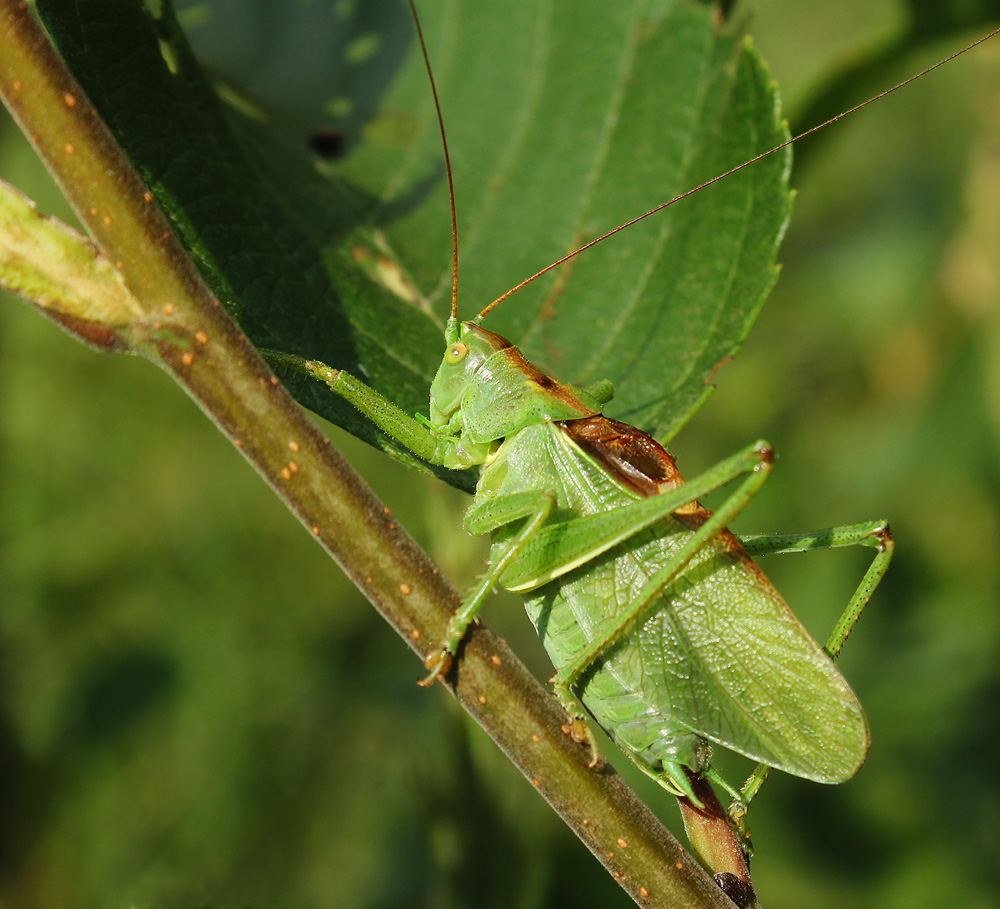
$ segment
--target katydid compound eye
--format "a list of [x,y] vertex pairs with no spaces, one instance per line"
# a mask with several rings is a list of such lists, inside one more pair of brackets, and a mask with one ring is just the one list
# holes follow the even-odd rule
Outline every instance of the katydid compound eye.
[[466,356],[468,349],[467,345],[461,342],[456,342],[449,347],[445,355],[445,362],[450,365],[454,365],[460,362]]

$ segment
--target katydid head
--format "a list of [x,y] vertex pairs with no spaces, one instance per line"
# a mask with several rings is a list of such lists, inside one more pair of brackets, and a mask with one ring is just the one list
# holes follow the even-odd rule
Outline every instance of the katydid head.
[[495,353],[512,345],[507,339],[472,322],[459,323],[450,319],[446,335],[447,348],[431,386],[430,397],[430,421],[435,426],[445,426],[457,411],[472,378]]

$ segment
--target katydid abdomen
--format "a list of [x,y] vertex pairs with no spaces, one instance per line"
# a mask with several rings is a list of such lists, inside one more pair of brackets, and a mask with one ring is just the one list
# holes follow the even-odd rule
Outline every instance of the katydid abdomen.
[[[587,647],[603,642],[603,652],[571,686],[592,716],[626,752],[676,783],[681,766],[697,773],[709,766],[707,740],[791,773],[821,782],[840,782],[852,776],[866,756],[870,739],[860,703],[830,658],[808,634],[768,579],[726,529],[698,550],[627,631],[616,630],[620,620],[655,577],[667,567],[711,513],[692,502],[537,588],[524,581],[511,585],[524,594],[526,608],[558,673],[571,665]],[[507,436],[492,463],[484,470],[477,499],[508,496],[530,489],[547,491],[555,500],[547,521],[555,524],[619,509],[683,485],[671,458],[653,440],[633,428],[597,416],[582,421],[536,423]],[[515,523],[497,529],[491,559],[500,560],[519,527]],[[595,442],[594,436],[614,437],[613,457],[609,462],[606,442]],[[654,475],[642,483],[643,470]]]

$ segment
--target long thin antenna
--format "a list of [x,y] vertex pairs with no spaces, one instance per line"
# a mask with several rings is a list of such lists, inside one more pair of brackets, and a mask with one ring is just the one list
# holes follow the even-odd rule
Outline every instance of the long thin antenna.
[[458,304],[458,238],[457,215],[452,171],[442,111],[427,49],[417,11],[413,0],[408,1],[429,80],[434,102],[441,138],[449,191],[452,227],[452,248],[453,253],[451,310],[450,323],[457,322]]
[[879,100],[955,59],[1000,33],[999,27],[960,50],[859,104],[744,162],[620,225],[568,253],[519,283],[489,304],[477,315],[476,322],[480,321],[497,305],[546,273],[619,232],[708,187],[809,136]]

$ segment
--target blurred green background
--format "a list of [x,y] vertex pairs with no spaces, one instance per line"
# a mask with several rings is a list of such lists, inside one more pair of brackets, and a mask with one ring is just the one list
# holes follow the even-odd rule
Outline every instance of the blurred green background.
[[[194,906],[627,906],[629,901],[442,691],[417,690],[418,664],[219,434],[169,380],[141,360],[94,355],[14,300],[3,299],[0,325],[0,905],[15,907]],[[775,476],[736,529],[781,532],[887,516],[898,540],[897,559],[843,656],[844,670],[869,710],[874,749],[855,781],[834,789],[776,775],[754,809],[755,879],[768,907],[998,907],[1000,698],[1000,451],[1000,44],[984,47],[802,147],[796,213],[782,252],[783,274],[741,356],[717,375],[719,391],[672,445],[690,474],[756,438],[768,438],[780,454]],[[750,31],[781,86],[793,122],[825,83],[877,48],[892,47],[906,27],[904,4],[882,0],[821,5],[758,0]],[[201,52],[233,81],[254,70],[302,130],[329,74],[301,43],[319,3],[192,4],[186,21]],[[342,446],[388,504],[460,586],[476,572],[484,546],[461,531],[462,496],[347,439]],[[765,567],[818,638],[824,636],[866,564],[863,552],[772,558]],[[43,211],[69,217],[58,193],[9,121],[2,122],[0,175],[33,197]],[[967,30],[888,57],[870,79],[848,80],[855,102],[949,53],[976,32]],[[491,604],[488,620],[544,679],[546,662],[516,600]],[[620,767],[672,828],[680,828],[671,799]],[[722,764],[733,778],[747,769],[735,759]]]

